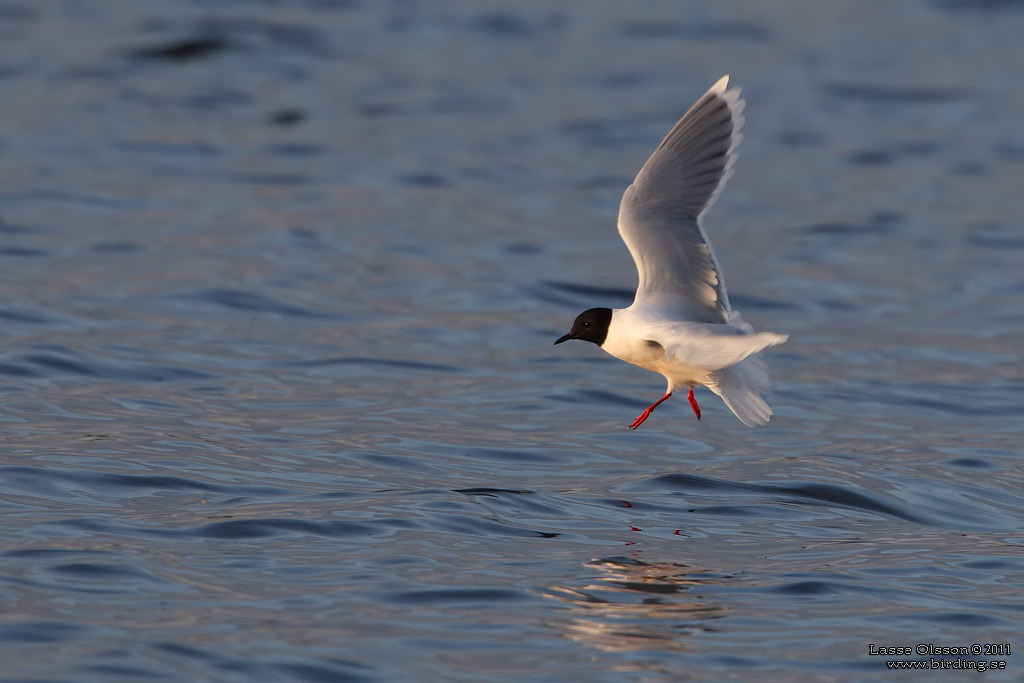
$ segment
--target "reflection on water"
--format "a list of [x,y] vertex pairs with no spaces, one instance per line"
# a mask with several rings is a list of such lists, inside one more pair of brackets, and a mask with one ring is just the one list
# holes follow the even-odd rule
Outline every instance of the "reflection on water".
[[709,623],[726,615],[727,608],[709,601],[699,594],[702,586],[726,581],[721,576],[710,572],[669,562],[649,564],[626,556],[588,561],[584,566],[602,573],[596,582],[576,588],[554,585],[545,594],[572,604],[575,618],[563,626],[564,636],[602,650],[621,651],[657,649],[662,650],[685,650],[689,648],[685,638],[695,632],[712,628]]

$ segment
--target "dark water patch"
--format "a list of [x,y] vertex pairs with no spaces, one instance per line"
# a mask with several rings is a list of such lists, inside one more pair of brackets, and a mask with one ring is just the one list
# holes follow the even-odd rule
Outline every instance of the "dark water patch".
[[650,143],[649,135],[645,129],[646,122],[631,120],[610,120],[580,117],[562,123],[559,127],[560,133],[579,140],[582,144],[589,148],[600,149],[633,149],[638,146]]
[[51,255],[54,251],[29,247],[13,246],[7,246],[5,247],[0,247],[0,257],[23,258],[39,258]]
[[[100,664],[91,663],[83,665],[80,669],[83,675],[94,675],[108,681],[122,679],[134,681],[172,681],[177,679],[177,673],[170,673],[165,670],[159,671],[152,668],[146,668],[141,665],[137,666],[122,663],[114,664]],[[130,656],[130,652],[126,650],[120,652],[107,654],[119,655],[125,657]]]
[[294,22],[254,19],[240,18],[207,21],[190,32],[193,34],[127,50],[128,57],[141,62],[161,62],[181,64],[202,60],[208,60],[227,52],[244,52],[264,54],[271,50],[321,58],[330,56],[330,52],[319,29]]
[[[574,185],[575,189],[586,192],[608,189],[620,190],[629,186],[632,182],[633,178],[627,175],[611,173],[602,173],[596,175],[588,176]],[[605,204],[599,203],[594,205],[604,208]],[[603,202],[603,199],[598,201]]]
[[44,189],[36,189],[29,193],[30,198],[47,202],[64,203],[75,206],[82,206],[90,208],[132,211],[130,210],[150,210],[152,201],[149,197],[140,197],[125,195],[75,192],[66,190]]
[[743,310],[744,312],[753,310],[772,311],[788,311],[799,310],[800,306],[792,303],[777,299],[767,299],[744,294],[740,294],[734,295],[730,294],[729,299],[731,304],[734,308]]
[[315,181],[314,177],[308,174],[298,173],[276,172],[241,172],[234,173],[229,176],[232,181],[247,184],[256,185],[279,186],[298,186],[311,184]]
[[966,244],[983,248],[1000,250],[1007,249],[1024,249],[1024,235],[1020,234],[1019,230],[1011,228],[1003,223],[986,221],[971,225],[964,239]]
[[429,115],[434,114],[454,116],[468,114],[493,117],[504,113],[511,108],[508,100],[504,98],[465,91],[453,91],[436,97],[425,103],[417,113]]
[[215,522],[200,527],[192,532],[196,536],[204,538],[221,539],[242,539],[271,538],[285,536],[307,536],[329,538],[344,538],[378,536],[384,534],[379,525],[375,525],[349,521],[331,521],[317,522],[302,520],[279,518],[236,520],[224,522]]
[[621,90],[627,90],[638,87],[645,83],[649,78],[646,74],[636,71],[620,71],[611,73],[600,73],[591,75],[589,81],[602,88]]
[[622,23],[619,30],[624,37],[645,40],[663,38],[670,38],[682,40],[711,41],[740,41],[762,43],[770,41],[773,35],[765,26],[747,22],[698,22],[688,23],[668,21],[628,21]]
[[555,538],[563,535],[556,532],[544,532],[515,526],[490,519],[481,518],[471,510],[472,514],[464,514],[433,512],[427,522],[431,528],[469,538],[504,538],[508,537],[529,538]]
[[116,396],[108,396],[107,400],[124,409],[136,413],[152,415],[161,415],[180,416],[193,415],[200,411],[197,409],[177,403],[155,399],[140,397]]
[[210,58],[218,53],[228,50],[232,45],[226,37],[218,35],[198,35],[133,49],[128,54],[135,59],[175,62],[187,62]]
[[980,178],[991,175],[991,170],[989,166],[983,163],[970,161],[961,161],[950,165],[948,170],[951,175]]
[[302,242],[317,242],[319,246],[327,244],[320,233],[314,229],[300,226],[293,226],[288,229],[287,234],[292,239]]
[[525,599],[533,599],[530,595],[522,591],[504,588],[489,588],[475,587],[473,588],[426,589],[395,592],[384,598],[388,602],[405,605],[436,605],[440,606],[474,604],[502,604],[521,601]]
[[142,363],[120,360],[100,359],[96,354],[79,351],[56,345],[48,345],[48,350],[41,352],[21,354],[8,359],[4,364],[8,369],[8,373],[22,376],[55,378],[66,375],[130,382],[168,382],[188,380],[211,379],[217,375],[190,367],[170,365],[162,363]]
[[[313,20],[307,25],[302,23],[271,20],[246,22],[240,25],[240,29],[255,35],[263,43],[285,54],[294,54],[321,59],[328,59],[334,56],[331,47],[319,25]],[[296,72],[292,72],[291,77],[296,79]]]
[[913,382],[902,382],[897,385],[885,382],[870,382],[866,389],[875,405],[892,407],[896,411],[905,412],[912,407],[935,413],[941,413],[959,418],[978,417],[1001,417],[1010,418],[1020,415],[1020,404],[1005,392],[993,391],[991,385],[997,384],[994,379],[989,386],[971,386],[954,383],[946,384],[925,381]]
[[16,235],[33,234],[43,232],[38,228],[19,223],[12,222],[0,214],[0,235]]
[[23,378],[32,378],[41,377],[40,373],[33,370],[22,365],[0,362],[0,376]]
[[454,489],[453,492],[471,496],[483,496],[496,497],[508,494],[513,495],[531,494],[534,491],[481,487],[474,488]]
[[515,463],[549,463],[555,461],[558,457],[531,447],[519,449],[505,448],[474,448],[470,450],[471,458],[492,462]]
[[[551,398],[557,401],[583,405],[594,403],[628,407],[640,409],[644,407],[640,405],[643,401],[618,393],[598,389],[580,388],[574,388],[569,395],[562,396],[556,395]],[[598,365],[608,362],[607,358],[597,357],[591,360]],[[580,362],[580,359],[574,358],[573,363]],[[556,363],[563,362],[556,359]]]
[[965,457],[948,460],[943,463],[947,466],[970,470],[979,470],[994,469],[995,465],[987,461],[977,458]]
[[1004,619],[983,614],[970,612],[921,612],[916,614],[898,615],[891,615],[890,618],[896,621],[907,621],[918,623],[947,624],[961,628],[982,628],[1005,627],[1008,622]]
[[367,677],[371,671],[370,667],[356,661],[331,658],[317,658],[316,663],[305,661],[268,663],[265,668],[268,676],[265,680],[293,680],[312,683],[364,683],[373,679]]
[[845,592],[842,586],[837,585],[832,582],[817,580],[804,580],[785,584],[772,588],[770,592],[782,595],[802,596],[807,597],[812,596],[837,595]]
[[402,184],[413,187],[428,188],[442,188],[451,186],[451,181],[440,174],[425,172],[420,173],[413,173],[402,175],[399,180]]
[[122,140],[112,146],[116,149],[132,152],[159,155],[170,157],[193,157],[197,159],[207,159],[223,155],[225,151],[223,147],[206,142],[191,141],[187,142],[175,142],[144,140]]
[[[533,289],[541,299],[553,303],[571,303],[575,305],[584,305],[588,302],[601,301],[607,306],[617,308],[627,306],[635,296],[635,291],[622,288],[613,288],[554,281],[545,281]],[[570,297],[563,296],[566,294],[571,295]]]
[[267,152],[273,155],[289,157],[309,157],[323,155],[331,151],[323,145],[307,143],[280,143],[272,145],[267,148]]
[[536,29],[523,17],[508,13],[491,12],[478,17],[474,23],[477,29],[492,35],[514,38],[523,38],[532,36]]
[[1010,161],[1018,163],[1024,163],[1024,142],[1010,141],[1003,141],[993,146],[993,151],[997,156]]
[[[211,680],[221,680],[220,674],[228,676],[223,680],[268,681],[291,681],[317,683],[368,683],[382,680],[373,675],[373,669],[368,665],[353,659],[337,657],[301,657],[294,654],[285,655],[266,654],[239,656],[222,647],[218,650],[168,641],[148,644],[154,653],[168,655],[176,660],[188,662],[202,667]],[[181,680],[181,676],[176,676],[174,680]]]
[[29,4],[17,4],[13,3],[8,3],[0,4],[0,21],[9,22],[22,22],[27,23],[39,20],[41,14],[36,8],[32,8]]
[[932,5],[938,9],[946,11],[970,11],[1002,13],[1024,9],[1024,1],[1020,0],[932,0]]
[[105,253],[129,253],[142,251],[143,247],[137,243],[127,242],[99,242],[89,247],[90,251]]
[[805,483],[805,484],[781,486],[768,486],[763,489],[768,492],[788,493],[802,499],[816,500],[830,506],[834,505],[851,509],[858,509],[890,516],[920,524],[930,525],[931,522],[898,506],[886,503],[866,494],[833,484]]
[[52,354],[32,354],[21,357],[23,362],[32,365],[36,365],[49,370],[55,370],[61,373],[67,373],[84,375],[89,376],[98,376],[99,372],[88,364],[62,355]]
[[851,509],[858,509],[887,515],[911,521],[921,522],[919,518],[893,505],[887,504],[870,496],[839,485],[815,483],[805,483],[805,484],[765,487],[764,491],[791,495],[812,501],[819,501],[826,504]]
[[79,625],[65,622],[38,620],[30,620],[16,621],[10,620],[0,625],[0,642],[6,645],[23,644],[68,643],[75,639],[89,634],[93,629]]
[[176,657],[180,657],[199,660],[214,660],[219,656],[207,649],[181,643],[167,641],[169,642],[156,642],[149,645],[155,650],[168,653]]
[[295,361],[290,361],[280,364],[286,367],[318,368],[347,366],[364,367],[376,367],[404,371],[433,372],[447,374],[461,374],[467,371],[465,367],[392,358],[370,357],[336,357]]
[[180,493],[203,494],[217,493],[222,496],[237,495],[238,491],[242,490],[251,495],[266,495],[272,492],[280,495],[281,490],[267,489],[258,492],[247,490],[243,487],[235,487],[198,481],[178,476],[149,474],[143,475],[131,475],[75,471],[66,470],[63,474],[76,484],[88,483],[98,487],[109,488],[125,492],[132,491],[128,495],[134,496],[171,491]]
[[855,165],[887,165],[909,157],[925,157],[933,155],[939,151],[939,145],[931,142],[917,142],[894,145],[884,150],[860,150],[847,155],[846,159],[848,163]]
[[778,133],[777,138],[780,143],[792,147],[819,146],[826,142],[826,138],[823,134],[804,131],[787,130]]
[[48,584],[60,584],[68,591],[94,593],[124,593],[140,590],[150,591],[155,589],[165,592],[170,588],[180,593],[182,589],[152,573],[129,565],[121,564],[86,562],[74,562],[36,568],[30,575],[46,575]]
[[544,252],[545,248],[543,245],[523,243],[506,243],[499,246],[502,251],[509,254],[518,255],[536,255]]
[[271,314],[289,317],[313,319],[339,319],[339,315],[335,313],[303,307],[284,302],[268,295],[243,290],[229,289],[211,289],[198,292],[177,295],[176,298],[187,301],[195,301],[220,307],[248,313]]
[[475,29],[491,36],[513,39],[529,39],[541,34],[563,29],[567,24],[567,20],[564,14],[552,11],[541,16],[528,18],[521,15],[500,11],[492,11],[480,15],[471,23]]
[[974,97],[971,91],[958,88],[926,87],[916,86],[887,86],[874,84],[830,83],[820,87],[826,95],[842,99],[847,99],[876,104],[932,104],[968,101]]
[[892,227],[896,220],[875,220],[865,223],[833,222],[823,222],[797,229],[805,234],[814,235],[847,236],[868,235],[886,235],[893,232]]
[[5,321],[11,323],[17,323],[38,324],[42,325],[55,323],[54,319],[46,316],[37,311],[27,310],[20,308],[8,307],[0,307],[0,321]]
[[750,484],[680,473],[663,475],[649,480],[657,487],[670,488],[678,492],[692,491],[697,492],[711,491],[726,492],[755,492],[769,495],[785,502],[801,504],[820,504],[875,513],[929,526],[933,523],[895,504],[886,503],[870,495],[837,485],[808,482],[799,484],[771,485]]
[[141,474],[123,474],[49,465],[44,468],[25,465],[0,466],[0,488],[12,496],[70,501],[93,495],[102,499],[131,498],[171,493],[199,498],[213,498],[224,500],[235,498],[243,500],[290,496],[293,492],[282,488],[253,485],[249,486],[213,483],[171,475]]
[[406,115],[412,113],[412,108],[405,104],[394,102],[379,101],[358,104],[356,108],[359,115],[369,118],[377,118],[389,116],[397,116]]
[[983,572],[1003,572],[1016,574],[1020,575],[1024,568],[1024,558],[1006,558],[994,559],[988,558],[986,559],[974,559],[956,563],[955,565],[972,571]]
[[758,518],[764,516],[763,506],[753,505],[705,505],[695,508],[688,509],[687,512],[706,515],[710,515],[722,517],[747,517]]
[[155,107],[165,108],[169,105],[178,105],[185,108],[206,111],[217,111],[232,108],[250,107],[256,103],[256,98],[244,91],[222,87],[215,90],[193,94],[167,101],[158,100],[152,103]]
[[296,107],[278,109],[269,116],[269,122],[274,125],[279,126],[294,126],[303,122],[307,119],[308,115],[304,110]]
[[872,150],[864,150],[848,154],[845,160],[849,163],[855,165],[887,165],[893,162],[894,158],[894,154],[890,151]]
[[862,310],[862,304],[835,298],[813,298],[813,304],[827,310],[839,312],[850,312]]
[[568,509],[563,499],[540,495],[533,491],[525,490],[496,489],[481,487],[480,488],[458,489],[453,491],[472,498],[489,509],[509,519],[515,519],[527,516],[531,519],[558,519],[576,514],[574,511]]
[[55,402],[49,401],[27,400],[19,400],[6,402],[3,407],[6,412],[18,415],[56,417],[73,420],[99,421],[108,422],[114,418],[106,416],[91,414],[78,411],[70,410]]
[[332,11],[349,10],[363,7],[364,3],[363,0],[306,0],[306,4],[315,10],[328,10]]
[[0,557],[13,562],[24,560],[37,563],[55,561],[73,558],[77,560],[89,557],[110,559],[118,555],[111,551],[85,550],[72,550],[60,548],[20,548],[0,552]]

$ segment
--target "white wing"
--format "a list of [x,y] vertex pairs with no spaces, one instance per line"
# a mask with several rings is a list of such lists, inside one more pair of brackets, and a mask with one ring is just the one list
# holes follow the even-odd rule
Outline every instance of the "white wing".
[[717,324],[682,322],[652,322],[640,328],[639,334],[643,339],[656,342],[664,348],[666,360],[706,371],[715,371],[732,366],[768,347],[784,343],[789,336],[768,332],[747,332],[736,327]]
[[767,423],[773,412],[761,395],[769,390],[769,380],[767,366],[759,354],[755,354],[732,366],[711,373],[710,379],[707,384],[708,388],[721,397],[726,404],[746,426],[753,427]]
[[743,102],[737,89],[726,90],[729,76],[724,76],[683,115],[643,166],[633,183],[625,192],[620,206],[618,229],[638,268],[639,282],[634,305],[647,305],[675,311],[694,322],[725,323],[730,321],[731,311],[722,274],[710,245],[701,227],[701,217],[717,197],[731,173],[736,156],[734,151],[741,138]]

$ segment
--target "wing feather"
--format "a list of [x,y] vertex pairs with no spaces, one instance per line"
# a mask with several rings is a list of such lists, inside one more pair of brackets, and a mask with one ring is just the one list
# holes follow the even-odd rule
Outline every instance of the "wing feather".
[[637,265],[639,280],[635,304],[650,305],[663,310],[672,310],[698,322],[725,323],[729,321],[731,310],[721,270],[701,225],[701,217],[717,197],[731,173],[741,135],[743,103],[737,89],[727,90],[728,80],[726,75],[707,91],[675,125],[641,169],[633,183],[624,193],[618,219],[619,232]]

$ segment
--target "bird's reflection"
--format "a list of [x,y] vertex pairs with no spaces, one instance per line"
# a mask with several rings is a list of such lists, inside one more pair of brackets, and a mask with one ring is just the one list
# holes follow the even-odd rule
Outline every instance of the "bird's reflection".
[[582,587],[553,586],[547,591],[549,596],[570,603],[578,614],[563,627],[568,638],[608,651],[624,651],[654,648],[680,650],[686,650],[685,636],[701,631],[711,630],[710,622],[725,615],[726,607],[707,601],[699,592],[701,587],[726,580],[722,576],[700,569],[672,562],[648,563],[625,557],[592,560],[584,565],[602,573],[595,582]]

